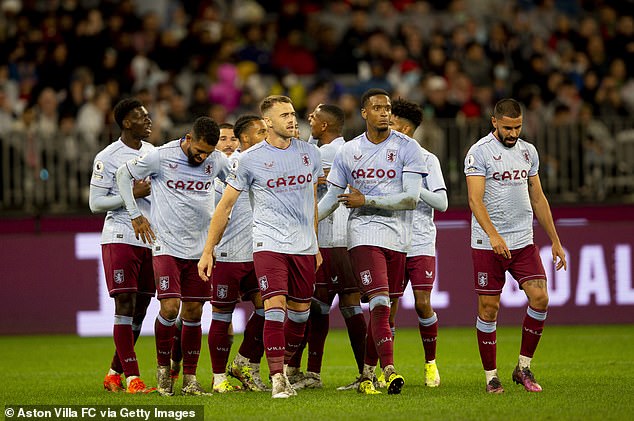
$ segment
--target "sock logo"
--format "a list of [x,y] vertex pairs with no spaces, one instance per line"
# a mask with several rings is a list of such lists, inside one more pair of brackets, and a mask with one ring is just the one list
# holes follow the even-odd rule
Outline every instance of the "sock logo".
[[525,332],[530,333],[537,336],[541,336],[542,334],[542,332],[540,331],[533,330],[526,327],[523,328]]
[[388,342],[392,342],[392,337],[390,336],[391,337],[386,337],[382,338],[376,342],[376,345],[377,347],[383,344]]
[[497,341],[482,341],[480,342],[484,345],[496,345]]

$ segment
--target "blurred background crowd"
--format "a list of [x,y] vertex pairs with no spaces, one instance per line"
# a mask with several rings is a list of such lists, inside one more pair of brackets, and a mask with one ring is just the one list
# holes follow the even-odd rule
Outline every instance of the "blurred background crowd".
[[126,96],[136,95],[149,109],[153,122],[152,143],[159,145],[183,135],[197,116],[209,115],[219,122],[233,122],[239,114],[257,112],[259,101],[268,94],[290,95],[297,110],[303,139],[309,136],[307,116],[319,102],[338,104],[347,116],[344,138],[349,139],[364,131],[358,99],[367,88],[378,87],[422,105],[425,120],[415,136],[423,146],[440,156],[452,205],[464,205],[466,194],[461,164],[467,147],[489,131],[491,108],[499,98],[513,96],[525,105],[523,138],[535,142],[542,155],[541,171],[545,189],[555,203],[612,201],[634,201],[634,24],[632,0],[392,0],[305,1],[293,0],[174,1],[170,0],[0,0],[0,159],[1,165],[0,214],[87,212],[87,191],[94,154],[120,135],[110,111],[116,102]]

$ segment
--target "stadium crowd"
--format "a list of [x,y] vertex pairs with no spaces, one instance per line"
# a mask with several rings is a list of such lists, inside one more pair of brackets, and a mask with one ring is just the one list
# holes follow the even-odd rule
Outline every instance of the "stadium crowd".
[[[87,188],[91,162],[96,152],[119,135],[109,110],[120,98],[133,94],[145,104],[154,122],[151,142],[157,145],[181,136],[196,116],[207,115],[219,122],[234,122],[237,115],[256,111],[260,100],[271,93],[291,96],[298,113],[302,138],[308,138],[307,114],[319,103],[338,104],[346,114],[345,139],[350,139],[365,129],[357,103],[362,92],[371,87],[380,88],[422,105],[426,121],[416,137],[425,147],[441,156],[443,146],[434,141],[433,121],[450,121],[452,125],[488,119],[497,99],[513,96],[526,105],[524,136],[531,140],[541,128],[590,121],[595,134],[581,145],[605,161],[600,155],[614,150],[613,119],[631,119],[634,112],[634,20],[625,1],[434,0],[258,1],[251,0],[180,2],[169,0],[1,0],[0,5],[0,137],[5,164],[20,160],[39,180],[55,177],[50,160],[77,174],[76,189]],[[29,190],[28,182],[16,189]],[[18,153],[9,159],[9,148]]]

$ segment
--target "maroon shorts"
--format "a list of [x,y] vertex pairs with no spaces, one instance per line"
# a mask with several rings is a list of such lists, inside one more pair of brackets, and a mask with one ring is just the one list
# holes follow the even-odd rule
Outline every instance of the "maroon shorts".
[[265,300],[274,296],[282,295],[286,295],[288,299],[297,302],[310,302],[314,292],[315,282],[315,274],[316,260],[315,255],[302,255],[286,254],[268,251],[253,252],[254,265],[260,291],[263,299]]
[[406,253],[396,251],[376,246],[358,246],[349,250],[350,257],[358,285],[363,295],[369,297],[379,292],[389,293],[390,297],[399,297],[403,295],[405,284],[405,273]]
[[156,287],[158,293],[157,298],[160,300],[166,298],[179,298],[183,301],[190,302],[199,302],[211,300],[211,282],[205,282],[198,275],[197,260],[179,258],[167,255],[160,255],[153,258]]
[[108,244],[102,244],[102,257],[104,269],[108,290],[111,297],[121,293],[135,292],[141,294],[154,296],[155,290],[152,262],[152,254],[151,249],[143,247],[120,243],[112,243]]
[[405,282],[411,281],[412,290],[421,290],[430,291],[432,290],[435,277],[435,264],[436,260],[435,256],[420,255],[418,256],[407,257],[406,262]]
[[500,255],[496,255],[492,250],[488,250],[472,249],[472,254],[474,274],[475,293],[482,295],[497,295],[501,294],[505,281],[505,272],[508,271],[519,284],[521,289],[522,284],[527,281],[537,279],[546,279],[545,272],[540,257],[538,248],[533,244],[520,249],[511,250],[511,259],[507,259]]
[[255,293],[259,291],[253,262],[219,262],[217,261],[213,269],[212,278],[212,286],[213,292],[211,300],[211,304],[217,306],[228,305],[237,303],[239,298],[248,299]]
[[316,275],[316,283],[317,287],[326,288],[330,297],[336,294],[347,294],[359,292],[359,288],[352,267],[347,249],[343,247],[335,248],[320,248],[323,261]]

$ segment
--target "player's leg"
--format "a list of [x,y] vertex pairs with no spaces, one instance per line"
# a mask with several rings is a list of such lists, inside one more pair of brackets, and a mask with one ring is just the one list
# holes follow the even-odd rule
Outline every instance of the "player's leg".
[[291,391],[287,390],[287,380],[284,370],[285,340],[284,323],[286,316],[286,294],[288,294],[288,265],[284,255],[266,251],[253,253],[255,270],[261,294],[264,301],[264,314],[263,339],[265,353],[272,381],[272,398],[287,398],[293,395]]
[[306,331],[308,339],[308,353],[307,370],[303,378],[296,382],[289,378],[295,389],[312,388],[322,388],[323,384],[320,377],[324,349],[329,327],[329,315],[332,299],[329,295],[328,289],[322,286],[315,289],[310,309],[309,323],[309,327]]
[[231,385],[227,378],[226,368],[231,347],[231,342],[229,333],[234,309],[234,305],[217,305],[212,305],[212,319],[208,335],[208,343],[213,375],[213,391],[219,393],[224,393],[236,390],[239,390]]
[[[391,303],[398,301],[403,294],[405,283],[406,254],[390,250],[384,249],[382,250],[386,257],[388,285],[389,289],[389,296]],[[388,390],[388,394],[399,394],[404,384],[404,378],[396,372],[394,365],[393,349],[394,343],[394,331],[392,326],[390,326],[390,332],[392,339],[383,357],[378,349],[386,385]],[[389,311],[392,313],[391,305]]]
[[472,256],[474,272],[474,280],[475,290],[478,295],[478,316],[476,320],[476,328],[479,351],[485,375],[487,392],[497,394],[505,392],[498,376],[496,363],[497,341],[496,331],[497,327],[497,319],[500,303],[500,296],[505,280],[505,270],[503,265],[492,250],[486,250],[472,249]]
[[102,246],[103,261],[109,293],[115,300],[115,310],[113,336],[117,355],[114,359],[109,372],[104,380],[104,388],[113,391],[119,391],[123,389],[120,373],[124,373],[126,377],[126,391],[130,393],[149,393],[156,389],[147,388],[139,376],[139,368],[134,347],[135,339],[133,329],[137,291],[138,291],[142,264],[146,255],[147,249],[123,244],[106,244]]
[[406,277],[411,283],[415,301],[415,308],[419,322],[419,331],[425,354],[425,365],[424,369],[425,377],[425,385],[429,387],[437,387],[440,383],[440,377],[436,362],[436,349],[438,330],[438,318],[431,305],[431,293],[435,276],[435,256],[430,256],[422,255],[409,257],[408,256],[406,266]]
[[[289,272],[288,283],[287,318],[284,326],[285,344],[285,365],[289,362],[303,341],[305,336],[306,327],[310,314],[310,308],[315,287],[315,276],[316,260],[314,255],[288,255],[287,259]],[[287,386],[291,386],[289,381]],[[290,388],[291,393],[294,389]]]
[[180,310],[181,285],[180,266],[179,262],[173,257],[165,255],[153,257],[153,264],[157,294],[160,304],[160,309],[155,321],[154,327],[157,358],[157,384],[158,392],[162,395],[169,396],[173,395],[173,383],[170,374],[170,361],[176,328],[175,323]]
[[490,393],[502,393],[504,390],[499,379],[496,362],[497,340],[496,334],[497,320],[497,315],[499,310],[500,300],[500,295],[478,295],[478,317],[476,323],[477,334],[479,351],[486,379],[487,386],[486,390]]
[[182,262],[181,283],[182,304],[181,313],[182,327],[181,336],[181,345],[183,356],[183,383],[181,391],[181,395],[193,395],[198,396],[207,394],[196,379],[196,373],[201,347],[202,332],[201,321],[204,302],[212,300],[212,290],[211,283],[203,281],[198,275],[197,260],[186,260]]
[[344,319],[346,326],[350,343],[357,366],[359,375],[355,381],[347,385],[337,388],[337,390],[346,390],[357,389],[362,375],[364,362],[365,342],[367,331],[367,327],[364,315],[360,303],[360,292],[355,292],[351,293],[339,293],[339,308]]
[[512,377],[515,382],[524,386],[528,392],[541,392],[542,388],[535,379],[530,367],[532,359],[541,338],[547,316],[548,305],[549,301],[546,278],[537,247],[532,245],[517,251],[511,271],[515,279],[520,279],[520,284],[528,299],[527,312],[523,321],[521,346],[518,363],[513,373]]
[[[260,362],[264,353],[263,337],[264,317],[264,305],[258,288],[257,290],[247,293],[243,300],[250,299],[254,306],[254,310],[246,324],[242,343],[233,361],[229,366],[227,371],[229,375],[241,381],[245,389],[255,391],[268,391],[270,390],[262,380],[260,374]],[[257,288],[257,282],[253,272],[253,279],[255,287]]]
[[170,376],[173,383],[177,382],[181,370],[182,356],[181,339],[182,325],[182,321],[178,315],[175,322],[175,328],[174,332],[173,343],[171,352],[170,371]]

